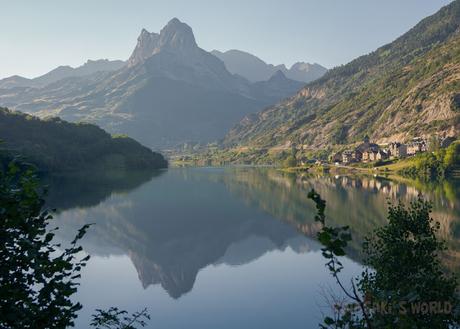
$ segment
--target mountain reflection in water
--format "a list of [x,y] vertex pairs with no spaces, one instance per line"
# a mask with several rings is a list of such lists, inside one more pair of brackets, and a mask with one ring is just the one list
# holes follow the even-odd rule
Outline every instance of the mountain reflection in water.
[[[238,265],[247,263],[272,250],[283,250],[288,247],[299,252],[319,249],[316,242],[301,237],[294,227],[270,217],[258,209],[242,206],[240,199],[229,197],[226,186],[215,181],[212,174],[198,170],[171,170],[171,171],[130,192],[122,191],[115,192],[96,206],[87,207],[89,194],[86,194],[84,206],[76,205],[76,209],[61,212],[58,217],[61,234],[65,240],[69,240],[79,227],[87,223],[95,223],[82,244],[91,255],[106,254],[128,254],[133,263],[144,288],[159,283],[175,299],[191,290],[199,270],[211,264],[225,263]],[[60,200],[52,199],[52,205],[58,209],[60,201],[68,208],[70,202],[61,195]],[[221,170],[217,175],[226,175]],[[75,185],[71,193],[75,195]]]
[[[58,209],[56,223],[60,228],[57,235],[64,241],[70,241],[78,228],[87,223],[95,223],[83,241],[84,249],[94,257],[128,256],[144,289],[158,284],[174,299],[180,299],[193,289],[200,271],[210,266],[226,266],[243,268],[249,264],[268,257],[269,253],[280,252],[278,261],[298,262],[289,254],[312,254],[315,260],[307,267],[326,282],[328,278],[318,251],[320,247],[314,239],[319,227],[314,221],[315,206],[307,197],[308,190],[315,188],[327,202],[327,213],[333,225],[351,225],[354,240],[349,250],[350,257],[359,261],[360,240],[373,229],[384,224],[386,220],[387,202],[399,200],[406,202],[422,193],[434,203],[433,217],[441,223],[441,236],[448,241],[449,253],[443,259],[448,266],[458,270],[460,221],[458,205],[459,188],[455,183],[427,186],[420,184],[410,185],[379,178],[362,178],[299,175],[285,174],[273,169],[243,168],[194,168],[190,169],[173,169],[155,174],[129,173],[93,177],[87,175],[49,179],[50,190],[48,204]],[[314,283],[313,277],[306,277],[301,280],[289,283],[300,287]],[[170,322],[157,320],[167,327],[172,326]],[[262,284],[267,273],[259,273]],[[283,286],[289,284],[283,280],[275,284]],[[353,271],[359,272],[359,266],[352,265]],[[318,313],[316,309],[308,312]],[[292,268],[296,263],[289,263]]]

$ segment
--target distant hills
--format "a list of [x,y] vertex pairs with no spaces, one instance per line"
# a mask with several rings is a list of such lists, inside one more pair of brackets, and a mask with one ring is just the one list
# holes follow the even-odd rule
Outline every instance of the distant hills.
[[[9,81],[9,87],[0,88],[0,105],[42,117],[57,116],[69,121],[78,122],[82,121],[97,124],[112,133],[124,133],[155,149],[162,149],[180,146],[185,143],[206,143],[222,139],[227,131],[246,115],[260,110],[296,93],[305,83],[286,78],[283,72],[275,72],[265,81],[253,83],[241,76],[230,73],[220,59],[198,46],[191,28],[174,17],[159,33],[152,33],[143,29],[138,38],[136,47],[126,64],[120,63],[105,62],[106,71],[100,69],[89,75],[77,74],[89,63],[78,69],[56,69],[73,73],[59,80],[39,78],[48,82],[29,85],[22,79],[16,78],[16,82]],[[59,76],[53,70],[46,76]]]
[[20,156],[22,160],[33,164],[42,172],[50,172],[79,171],[89,169],[110,170],[155,169],[167,167],[167,162],[162,155],[154,152],[128,137],[124,136],[112,136],[100,128],[90,124],[81,124],[69,123],[57,118],[42,120],[22,113],[10,111],[0,107],[0,162],[6,163],[16,156]]
[[259,150],[287,149],[296,144],[299,149],[317,151],[357,142],[367,135],[376,142],[404,141],[416,136],[429,136],[433,134],[458,135],[460,123],[460,2],[458,0],[442,8],[438,13],[423,20],[408,32],[392,42],[367,55],[358,58],[347,64],[328,71],[323,77],[305,86],[294,96],[257,114],[250,114],[231,130],[225,140],[225,144],[230,147],[250,146]]
[[288,69],[284,64],[276,65],[268,64],[259,58],[249,53],[238,50],[229,50],[225,52],[221,52],[217,50],[213,50],[211,53],[219,58],[224,62],[226,67],[231,73],[240,75],[253,82],[269,80],[276,72],[281,71],[286,77],[290,79],[307,83],[317,79],[323,76],[327,70],[326,68],[316,63],[312,64],[303,62],[298,62],[294,64]]
[[106,59],[102,59],[100,60],[89,60],[84,64],[78,67],[74,68],[70,66],[60,66],[41,76],[31,79],[26,78],[19,76],[13,76],[0,80],[0,89],[20,87],[43,87],[60,80],[71,77],[82,77],[91,75],[100,72],[106,72],[115,71],[121,68],[126,64],[124,61],[118,60],[111,61]]

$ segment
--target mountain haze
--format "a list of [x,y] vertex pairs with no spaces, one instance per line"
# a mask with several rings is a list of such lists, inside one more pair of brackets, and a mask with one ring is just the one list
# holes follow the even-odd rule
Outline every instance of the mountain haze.
[[84,64],[78,67],[74,68],[70,66],[60,66],[41,76],[31,79],[18,76],[13,76],[0,80],[0,89],[4,88],[25,87],[43,87],[60,80],[71,77],[79,77],[88,76],[100,72],[106,72],[115,71],[121,68],[126,64],[124,61],[116,60],[112,61],[105,59],[99,60],[89,60]]
[[267,64],[259,58],[249,53],[238,50],[230,50],[225,52],[221,52],[217,50],[213,50],[211,53],[223,61],[226,67],[231,73],[240,75],[253,82],[268,80],[274,74],[278,71],[283,72],[287,78],[298,81],[307,83],[317,79],[324,75],[326,73],[327,69],[317,63],[313,64],[302,62],[297,62],[288,69],[284,64],[278,65]]
[[261,84],[254,84],[242,77],[230,73],[221,60],[198,46],[191,28],[174,17],[159,33],[151,33],[143,29],[138,37],[137,44],[126,65],[114,72],[100,72],[84,77],[71,77],[50,84],[43,88],[20,88],[0,90],[0,104],[16,110],[34,114],[41,117],[56,116],[72,121],[85,121],[97,124],[113,133],[125,133],[151,147],[159,149],[177,146],[187,142],[195,142],[206,143],[223,138],[226,132],[244,116],[257,111],[297,92],[304,84],[280,76]]
[[459,130],[460,94],[460,1],[456,0],[433,15],[423,20],[408,32],[393,42],[378,49],[347,64],[329,71],[321,78],[307,85],[294,96],[257,114],[247,116],[229,132],[225,140],[226,145],[246,145],[264,148],[279,147],[287,147],[293,143],[300,145],[305,149],[317,150],[326,147],[352,143],[362,139],[367,134],[377,142],[404,141],[416,136],[427,136],[435,134],[457,135]]

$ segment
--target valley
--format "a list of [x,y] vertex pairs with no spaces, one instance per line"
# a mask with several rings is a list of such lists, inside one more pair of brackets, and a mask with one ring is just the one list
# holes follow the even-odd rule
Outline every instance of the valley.
[[4,34],[0,36],[3,57],[0,65],[0,113],[0,328],[10,329],[124,329],[149,328],[180,329],[289,328],[358,329],[457,328],[460,322],[460,139],[460,0],[363,2],[334,2],[293,0],[274,2],[167,1],[96,2],[87,0],[58,2],[43,1],[38,4],[5,3]]

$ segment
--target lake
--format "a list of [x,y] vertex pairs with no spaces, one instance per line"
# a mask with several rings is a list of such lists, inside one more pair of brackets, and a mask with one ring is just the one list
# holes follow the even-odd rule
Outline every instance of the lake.
[[354,239],[344,263],[346,269],[342,276],[345,281],[361,272],[359,248],[362,238],[374,228],[384,224],[388,201],[402,200],[407,203],[421,193],[433,202],[433,217],[441,223],[441,236],[448,241],[449,252],[442,257],[447,267],[457,270],[460,257],[460,185],[452,182],[429,185],[413,182],[396,182],[384,178],[364,177],[315,176],[304,174],[288,174],[265,168],[175,168],[155,173],[134,172],[47,178],[50,189],[47,201],[49,206],[58,208],[55,224],[59,226],[58,239],[65,243],[72,239],[77,229],[87,223],[95,223],[82,241],[84,248],[92,257],[82,274],[81,286],[76,297],[84,306],[77,321],[77,328],[86,328],[95,309],[116,306],[131,312],[147,307],[151,316],[148,328],[317,328],[323,313],[328,313],[328,306],[324,296],[337,289],[326,268],[315,236],[320,226],[314,222],[315,206],[307,197],[308,190],[315,188],[327,202],[327,214],[332,225],[351,225]]

